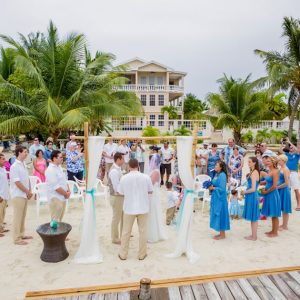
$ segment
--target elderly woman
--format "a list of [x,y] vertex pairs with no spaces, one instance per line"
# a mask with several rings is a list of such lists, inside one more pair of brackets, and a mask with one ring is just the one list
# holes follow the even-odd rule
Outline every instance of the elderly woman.
[[239,153],[239,148],[238,146],[234,146],[233,149],[233,153],[230,158],[229,161],[228,167],[232,178],[233,178],[239,181],[239,185],[241,183],[242,175],[242,169],[244,164],[244,160],[243,156]]

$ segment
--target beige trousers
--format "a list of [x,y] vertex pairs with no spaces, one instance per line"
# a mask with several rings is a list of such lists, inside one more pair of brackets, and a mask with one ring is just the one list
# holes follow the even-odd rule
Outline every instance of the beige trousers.
[[166,224],[169,225],[170,225],[170,224],[174,217],[176,209],[176,206],[170,208],[168,208],[166,212]]
[[0,202],[0,232],[1,234],[4,230],[4,224],[3,224],[4,222],[6,210],[7,205],[7,201],[6,200],[2,200],[2,202]]
[[122,234],[123,222],[123,209],[124,197],[122,196],[115,196],[111,195],[110,198],[110,202],[112,207],[113,213],[111,227],[111,238],[113,243],[120,242],[121,234]]
[[15,242],[19,241],[20,240],[24,237],[25,231],[25,219],[27,210],[27,206],[28,202],[27,198],[17,197],[16,197],[12,199],[13,209],[13,238]]
[[66,205],[66,201],[62,201],[56,198],[52,198],[49,206],[50,208],[51,220],[55,220],[61,222],[64,215]]
[[138,255],[139,259],[143,259],[146,256],[147,252],[147,222],[148,214],[129,215],[125,214],[124,213],[123,220],[123,228],[121,240],[121,246],[119,254],[123,259],[127,259],[130,238],[132,229],[135,219],[137,219],[137,221],[139,232],[139,251]]

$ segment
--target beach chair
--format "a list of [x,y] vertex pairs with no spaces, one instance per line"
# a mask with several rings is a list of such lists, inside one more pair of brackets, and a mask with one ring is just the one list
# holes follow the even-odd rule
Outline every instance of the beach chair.
[[35,176],[29,176],[31,188],[32,193],[35,195],[36,195],[36,185],[40,183],[41,183],[41,181],[39,177]]
[[84,193],[86,189],[86,182],[84,180],[80,180],[74,176],[75,182],[76,182],[79,189]]
[[84,204],[84,195],[83,191],[78,185],[75,181],[68,180],[67,182],[69,190],[70,190],[71,194],[69,199],[67,199],[66,204],[66,213],[68,210],[69,204],[69,200],[72,199],[76,199],[81,200],[82,204]]
[[203,214],[205,203],[206,202],[210,202],[210,199],[209,190],[203,188],[203,183],[206,181],[211,180],[211,177],[207,175],[201,174],[202,175],[197,175],[194,180],[194,190],[197,195],[198,200],[200,198],[204,199],[203,200],[202,205],[202,214]]
[[96,191],[94,195],[95,195],[95,199],[97,197],[104,197],[105,205],[106,206],[108,205],[109,197],[108,199],[109,190],[108,186],[105,186],[101,180],[97,178],[96,181],[96,183],[94,187]]
[[[46,183],[42,183],[40,182],[35,185],[36,203],[37,218],[38,216],[39,218],[39,214],[40,206],[45,203],[48,203],[47,190],[47,185]],[[34,177],[33,175],[32,177]]]

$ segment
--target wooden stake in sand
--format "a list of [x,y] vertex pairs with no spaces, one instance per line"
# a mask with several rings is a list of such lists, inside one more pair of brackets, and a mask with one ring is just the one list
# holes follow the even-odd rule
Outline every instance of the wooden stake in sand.
[[88,149],[88,144],[89,128],[89,124],[88,122],[84,122],[84,152],[85,162],[86,174],[85,178],[86,182],[86,187],[88,183],[88,172],[89,166]]

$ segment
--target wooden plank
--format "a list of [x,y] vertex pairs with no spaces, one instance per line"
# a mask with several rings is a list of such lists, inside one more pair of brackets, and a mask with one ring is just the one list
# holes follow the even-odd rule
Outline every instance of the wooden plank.
[[274,299],[270,293],[268,291],[258,279],[253,277],[247,279],[258,295],[261,299],[272,300]]
[[130,300],[130,293],[128,292],[119,292],[118,295],[118,300]]
[[200,284],[194,284],[196,285],[191,285],[192,289],[193,292],[196,299],[199,300],[208,300],[208,298],[205,291],[203,286]]
[[168,288],[169,296],[170,299],[175,300],[181,300],[181,295],[179,289],[179,287],[177,286],[172,286]]
[[135,291],[130,291],[130,300],[138,300],[139,298],[138,299],[139,291],[140,290],[133,290]]
[[234,299],[229,289],[224,281],[218,281],[214,283],[216,287],[221,298],[225,300],[232,300]]
[[286,297],[288,299],[295,300],[300,299],[290,288],[280,277],[279,275],[270,275],[269,277],[274,283],[281,291]]
[[159,300],[163,299],[165,300],[169,300],[169,293],[167,288],[159,288],[157,289],[152,289],[150,290],[151,294],[151,300]]
[[279,275],[285,282],[293,291],[299,298],[300,296],[300,287],[299,283],[292,277],[290,275],[289,277],[287,273],[283,273]]
[[297,272],[288,272],[289,275],[296,281],[300,284],[300,274]]
[[109,294],[105,294],[104,299],[105,300],[117,300],[118,294],[116,293],[107,293]]
[[186,285],[184,286],[180,286],[179,288],[181,296],[182,299],[187,300],[195,300],[195,299],[192,289],[190,285]]
[[208,283],[204,283],[203,286],[207,296],[209,300],[216,300],[221,299],[219,294],[214,284],[215,283],[210,282]]
[[247,298],[244,293],[240,286],[239,285],[235,280],[230,280],[225,282],[232,294],[234,299],[245,300],[247,300]]
[[249,282],[246,279],[242,278],[240,279],[238,279],[237,282],[243,291],[246,296],[249,300],[260,300],[260,299],[256,292]]
[[277,300],[285,300],[287,299],[281,292],[277,287],[271,280],[271,279],[266,276],[259,276],[258,278],[264,286],[269,292],[272,296],[273,297]]

